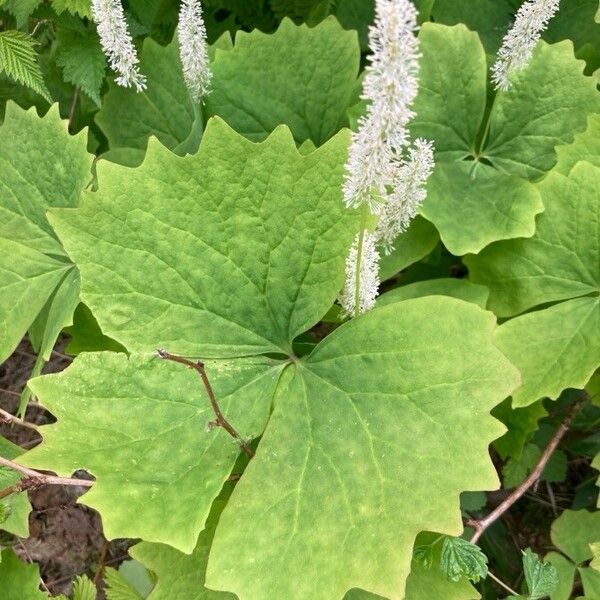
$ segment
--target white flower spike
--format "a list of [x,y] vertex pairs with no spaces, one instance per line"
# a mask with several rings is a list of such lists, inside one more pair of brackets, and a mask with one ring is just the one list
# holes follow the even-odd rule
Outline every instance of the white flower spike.
[[386,196],[386,186],[391,185],[398,156],[408,141],[407,125],[414,115],[411,106],[418,92],[418,41],[414,33],[417,28],[417,11],[410,0],[376,0],[375,24],[370,28],[369,39],[372,52],[364,81],[362,98],[369,102],[367,113],[359,122],[359,130],[353,136],[346,168],[347,173],[344,186],[344,201],[348,207],[355,207],[367,202],[372,209],[379,200],[377,196]]
[[510,75],[524,68],[531,58],[534,49],[548,23],[558,10],[560,0],[527,0],[518,11],[513,25],[503,39],[503,44],[498,53],[498,57],[492,68],[492,80],[496,88],[506,92],[510,87]]
[[433,142],[422,139],[417,139],[409,150],[409,156],[406,162],[400,166],[395,175],[391,193],[387,197],[386,201],[378,206],[375,211],[379,218],[376,234],[379,242],[383,247],[386,254],[390,254],[393,249],[393,243],[397,236],[406,230],[427,195],[424,186],[432,172],[434,167]]
[[[377,245],[381,244],[387,253],[391,252],[395,238],[406,229],[426,195],[424,185],[433,169],[433,147],[430,141],[417,140],[409,150],[408,124],[415,115],[412,105],[418,93],[419,43],[415,33],[417,29],[417,11],[410,0],[376,0],[375,21],[369,32],[371,53],[364,82],[362,98],[368,102],[367,114],[359,120],[359,129],[352,137],[343,189],[344,203],[349,208],[362,207],[363,232],[355,240],[347,258],[345,287],[339,300],[348,315],[355,316],[373,308],[379,285],[379,256]],[[374,232],[366,231],[369,211],[378,217],[378,224]]]
[[208,93],[210,81],[212,76],[209,66],[209,61],[205,27],[202,17],[202,9],[200,0],[182,0],[180,8],[178,34],[179,38],[180,56],[185,81],[191,96],[194,102],[199,102],[202,97]]
[[92,0],[92,14],[96,24],[102,47],[112,69],[117,72],[119,76],[114,80],[117,84],[126,87],[134,87],[139,92],[146,88],[146,79],[139,70],[139,60],[131,37],[129,33],[122,6],[119,0]]
[[[363,234],[361,246],[359,233],[355,238],[346,260],[346,275],[345,286],[340,298],[340,302],[346,314],[352,316],[366,312],[374,307],[379,285],[379,263],[380,257],[376,245],[376,236],[366,230]],[[358,276],[358,290],[357,287],[357,274]]]

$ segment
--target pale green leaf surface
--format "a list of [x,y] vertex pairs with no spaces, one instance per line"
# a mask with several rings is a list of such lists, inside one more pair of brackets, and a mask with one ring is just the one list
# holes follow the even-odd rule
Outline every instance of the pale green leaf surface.
[[72,324],[74,312],[79,301],[80,280],[77,268],[71,267],[60,282],[29,329],[29,338],[36,352],[45,360],[49,360],[56,341],[61,331],[66,327]]
[[211,68],[213,73],[212,90],[205,100],[208,114],[221,116],[234,129],[254,141],[262,140],[281,123],[288,126],[298,143],[310,138],[318,147],[347,124],[346,110],[355,102],[355,91],[360,59],[360,53],[356,32],[345,31],[334,17],[330,17],[312,29],[304,25],[296,26],[288,19],[284,19],[275,33],[268,35],[257,30],[250,33],[237,32],[234,49],[226,51],[217,50]]
[[[487,70],[484,50],[476,33],[469,31],[463,24],[450,27],[426,22],[419,35],[423,55],[419,91],[415,104],[416,117],[411,128],[412,135],[433,140],[435,145],[436,168],[428,183],[428,195],[421,208],[421,213],[437,227],[443,242],[452,253],[458,255],[478,251],[495,240],[533,235],[535,228],[535,217],[543,208],[537,191],[527,182],[516,177],[520,172],[515,169],[497,169],[472,158],[476,155],[476,142],[485,114]],[[498,117],[492,112],[492,123]],[[521,108],[528,115],[529,107]]]
[[558,519],[553,522],[551,530],[551,537],[553,544],[575,563],[579,565],[593,557],[589,544],[600,540],[600,511],[592,512],[584,510],[565,510]]
[[138,93],[135,89],[118,86],[113,82],[109,82],[109,90],[103,98],[103,105],[94,120],[107,136],[110,149],[129,148],[145,149],[150,136],[156,136],[159,141],[168,148],[173,150],[188,138],[195,122],[202,119],[196,112],[183,78],[177,38],[164,48],[148,37],[144,42],[140,55],[140,70],[147,78],[147,90]]
[[54,211],[50,217],[70,255],[82,272],[82,300],[91,308],[103,332],[131,350],[147,351],[163,346],[172,352],[195,356],[222,358],[272,352],[288,352],[293,339],[316,323],[327,312],[342,285],[345,257],[355,230],[356,216],[342,205],[341,188],[348,136],[344,131],[310,155],[300,155],[287,128],[279,128],[264,143],[254,144],[233,131],[219,118],[210,121],[197,155],[180,158],[156,143],[150,145],[143,167],[133,170],[108,163],[99,164],[100,192],[84,194],[81,206],[75,211]]
[[574,59],[572,42],[565,41],[550,45],[542,41],[537,45],[532,58],[526,69],[511,77],[512,86],[508,92],[499,92],[494,106],[488,141],[483,153],[500,170],[530,179],[537,179],[553,167],[556,162],[555,146],[571,142],[575,133],[586,129],[588,113],[600,112],[600,98],[593,79],[583,76],[584,62]]
[[[199,532],[203,529],[211,504],[229,475],[239,453],[239,445],[222,429],[205,430],[214,416],[198,374],[180,365],[162,361],[156,356],[130,356],[114,353],[83,353],[62,373],[30,380],[30,387],[43,404],[57,417],[58,423],[42,428],[43,443],[18,460],[34,468],[51,469],[68,476],[81,467],[96,477],[96,483],[80,500],[102,513],[105,536],[111,539],[129,537],[170,544],[186,552],[193,551]],[[231,362],[206,362],[207,373],[224,414],[231,419],[242,436],[251,439],[261,434],[267,418],[272,395],[282,366],[265,357]]]
[[574,564],[560,553],[556,552],[551,552],[545,556],[545,560],[554,566],[558,575],[558,585],[550,595],[550,600],[570,600],[574,582],[576,568]]
[[600,598],[600,573],[590,568],[580,568],[578,570],[583,586],[585,597],[591,599]]
[[[73,206],[77,203],[80,192],[90,177],[91,156],[87,154],[85,131],[74,137],[68,134],[66,122],[60,119],[57,105],[53,106],[45,117],[40,119],[33,108],[26,112],[9,102],[4,123],[0,128],[0,291],[0,363],[12,352],[58,285],[72,267],[65,256],[61,245],[46,218],[46,210],[52,206]],[[48,345],[54,344],[55,339],[48,338]]]
[[425,529],[455,535],[462,532],[458,497],[462,491],[496,488],[498,481],[488,455],[488,444],[504,430],[489,414],[490,409],[518,385],[518,373],[492,344],[494,317],[472,304],[440,296],[406,301],[379,308],[345,324],[319,344],[307,359],[286,371],[276,394],[274,411],[257,452],[234,491],[218,525],[208,564],[207,586],[234,592],[246,600],[299,597],[321,600],[340,600],[349,589],[356,587],[394,599],[402,598],[417,533]]
[[537,187],[526,180],[506,174],[488,165],[463,160],[450,163],[444,162],[437,164],[427,184],[428,195],[420,210],[422,215],[435,224],[446,247],[455,255],[461,255],[478,252],[491,243],[500,239],[530,237],[535,231],[535,216],[544,209]]
[[238,597],[228,593],[209,590],[205,586],[205,578],[206,566],[216,523],[216,513],[222,509],[222,502],[217,499],[207,522],[207,527],[199,536],[197,545],[191,554],[187,555],[182,553],[167,545],[143,542],[133,547],[130,551],[131,556],[138,560],[155,573],[158,579],[157,584],[148,597],[148,600],[234,600]]
[[585,161],[600,167],[600,115],[590,115],[588,118],[588,125],[586,130],[576,135],[572,143],[564,145],[560,145],[556,147],[557,159],[555,170],[567,176],[572,168],[581,160]]
[[0,597],[4,600],[43,600],[49,597],[38,589],[40,581],[39,570],[38,566],[34,564],[30,565],[23,562],[16,556],[12,550],[7,548],[2,551],[0,559]]
[[[8,513],[6,520],[0,522],[0,529],[21,537],[25,538],[29,536],[29,521],[28,517],[31,510],[31,506],[28,497],[27,492],[21,492],[0,500],[0,505],[3,505],[5,515]],[[22,449],[5,438],[0,436],[0,456],[7,459],[12,460],[24,452]],[[17,483],[22,478],[19,474],[12,470],[6,469],[0,469],[0,489],[6,488]]]
[[498,328],[496,335],[497,345],[521,372],[523,385],[513,394],[513,407],[527,406],[541,398],[557,399],[563,390],[569,387],[583,389],[600,364],[600,297],[578,298],[559,303],[548,308],[523,315],[508,321]]
[[439,235],[436,229],[430,222],[418,215],[417,215],[410,224],[407,230],[398,236],[394,243],[394,249],[390,255],[382,255],[380,262],[380,276],[381,280],[386,280],[393,276],[412,264],[420,260],[432,252],[439,242]]
[[[29,537],[29,514],[31,511],[31,505],[27,496],[27,492],[20,492],[17,494],[12,494],[0,500],[0,513],[4,513],[5,520],[0,519],[0,529],[4,530],[24,538]],[[21,481],[21,475],[9,469],[0,468],[0,491]],[[0,456],[11,460],[21,453],[20,448],[18,453],[11,456],[10,453],[5,453],[4,448],[0,445]]]
[[58,40],[59,46],[56,55],[56,62],[62,70],[65,81],[70,82],[85,93],[99,106],[101,105],[100,92],[106,69],[106,61],[96,31],[88,32],[84,35],[69,31],[59,30]]
[[391,303],[413,298],[435,295],[449,296],[476,304],[482,308],[485,308],[489,292],[484,286],[474,284],[467,280],[452,278],[444,278],[431,280],[421,281],[395,288],[381,295],[377,300],[377,306],[384,306]]
[[600,216],[599,188],[600,168],[581,161],[570,172],[568,177],[554,172],[550,173],[538,186],[542,194],[545,210],[537,219],[537,228],[533,238],[500,242],[488,247],[479,255],[466,258],[472,280],[490,287],[489,307],[500,316],[510,316],[540,304],[597,293],[600,288],[600,238],[597,226]]
[[0,237],[0,306],[0,362],[4,361],[17,346],[25,333],[32,324],[70,267],[66,264],[21,244]]

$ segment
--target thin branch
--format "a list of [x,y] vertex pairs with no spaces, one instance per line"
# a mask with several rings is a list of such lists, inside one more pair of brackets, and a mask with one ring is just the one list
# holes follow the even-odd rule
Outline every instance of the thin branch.
[[37,431],[37,426],[32,423],[23,420],[0,408],[0,423],[11,423]]
[[508,586],[492,573],[488,571],[488,577],[494,581],[503,588],[510,593],[515,596],[519,596],[520,594]]
[[184,357],[172,354],[163,349],[158,349],[157,353],[160,358],[181,364],[197,371],[203,383],[216,419],[210,423],[214,426],[221,427],[227,431],[239,444],[245,453],[251,458],[254,456],[254,452],[248,443],[231,424],[227,421],[220,408],[205,370],[203,362],[199,360],[195,362]]
[[0,466],[6,467],[22,474],[24,477],[20,484],[23,488],[46,484],[51,485],[63,485],[74,486],[91,487],[95,481],[75,478],[67,478],[50,475],[33,470],[18,464],[10,460],[0,457]]
[[484,518],[477,520],[473,519],[467,520],[467,525],[471,527],[475,530],[470,542],[476,544],[486,529],[500,517],[538,481],[548,461],[569,428],[573,419],[586,402],[582,401],[574,404],[565,418],[558,428],[543,452],[535,467],[527,478],[488,515]]
[[[23,543],[21,539],[17,538],[17,542],[21,548],[23,552],[27,558],[29,563],[34,564],[36,564],[35,563],[32,557]],[[48,587],[41,576],[40,577],[40,583],[44,590],[50,595],[50,591]]]

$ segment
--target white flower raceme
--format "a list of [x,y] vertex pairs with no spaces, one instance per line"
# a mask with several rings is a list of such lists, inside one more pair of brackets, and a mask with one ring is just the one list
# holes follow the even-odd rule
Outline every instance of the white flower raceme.
[[141,73],[138,66],[139,60],[133,42],[129,33],[122,6],[119,0],[92,0],[92,14],[96,24],[102,47],[112,69],[117,72],[118,76],[115,80],[117,84],[126,87],[135,87],[138,92],[143,91],[146,87],[146,79]]
[[202,97],[208,93],[210,81],[212,76],[209,65],[208,49],[206,39],[206,31],[202,16],[202,9],[200,0],[182,0],[180,10],[178,31],[181,63],[186,84],[194,102],[198,102]]
[[430,142],[419,140],[409,149],[408,123],[415,116],[412,105],[418,93],[419,43],[415,33],[417,29],[417,11],[410,0],[376,0],[375,21],[369,32],[371,53],[364,82],[362,98],[368,102],[366,115],[360,119],[358,130],[352,137],[343,189],[344,201],[348,208],[362,207],[363,215],[369,211],[378,217],[378,224],[374,232],[363,231],[364,241],[361,248],[358,236],[350,250],[346,266],[346,285],[339,299],[347,315],[354,315],[367,311],[374,306],[379,284],[378,273],[379,256],[377,245],[382,245],[387,252],[392,251],[394,239],[409,225],[425,195],[424,185],[433,168],[433,148]]
[[393,243],[397,236],[406,230],[411,221],[415,216],[419,207],[426,197],[424,186],[434,168],[433,146],[432,142],[422,139],[417,139],[409,150],[409,157],[399,168],[395,174],[391,193],[387,196],[386,201],[378,205],[375,210],[379,218],[376,234],[387,255],[393,250]]
[[[346,275],[345,286],[340,298],[341,303],[347,315],[366,312],[374,307],[379,285],[379,264],[380,256],[376,246],[376,235],[364,230],[362,238],[362,245],[360,234],[355,237],[346,260]],[[356,310],[358,300],[358,311]]]
[[505,91],[509,89],[511,73],[521,70],[526,66],[530,59],[534,49],[549,21],[559,9],[559,0],[527,0],[518,11],[513,25],[504,37],[502,46],[499,51],[497,60],[492,68],[492,79],[496,88]]
[[408,140],[407,125],[414,115],[411,106],[418,92],[418,41],[414,33],[417,28],[417,11],[410,0],[376,0],[375,24],[370,28],[369,41],[372,52],[364,81],[362,98],[369,102],[366,115],[360,119],[358,131],[353,136],[346,168],[347,172],[344,187],[344,199],[347,207],[356,207],[366,202],[372,207],[379,201],[378,196],[385,196],[387,186],[392,184],[395,167]]

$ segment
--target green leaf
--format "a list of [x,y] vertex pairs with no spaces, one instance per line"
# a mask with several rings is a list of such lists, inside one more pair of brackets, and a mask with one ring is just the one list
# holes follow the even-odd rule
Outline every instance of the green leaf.
[[52,5],[57,14],[67,11],[74,15],[78,15],[84,18],[92,18],[91,9],[91,0],[52,0]]
[[554,566],[556,570],[558,578],[558,582],[556,587],[550,595],[551,600],[571,600],[576,570],[575,565],[568,559],[558,552],[550,552],[545,556],[545,560]]
[[550,563],[542,561],[529,547],[523,553],[523,564],[524,574],[529,594],[529,600],[538,600],[551,595],[558,585],[558,573],[555,567]]
[[[439,568],[440,552],[440,544],[436,544],[432,549],[432,559],[435,563],[435,567],[427,567],[421,564],[417,560],[413,560],[410,573],[406,583],[405,600],[430,600],[434,599],[453,600],[475,600],[481,597],[475,588],[464,578],[456,582],[448,580]],[[344,600],[383,600],[383,597],[358,589],[353,589],[344,596]],[[424,543],[428,547],[432,547],[427,543],[433,537],[440,537],[429,534],[419,534],[416,544]]]
[[600,241],[596,225],[599,216],[598,187],[600,168],[580,161],[567,176],[552,172],[539,184],[546,210],[539,218],[535,235],[530,239],[501,242],[488,247],[478,256],[466,257],[472,281],[486,285],[491,291],[489,305],[500,316],[510,316],[541,304],[559,301],[563,302],[536,312],[529,313],[507,322],[497,331],[498,344],[523,374],[523,386],[514,394],[514,406],[525,406],[544,396],[555,398],[567,387],[583,388],[600,363],[600,343],[596,334],[600,317],[598,290],[600,286]]
[[394,249],[390,255],[385,255],[381,257],[380,266],[380,276],[383,281],[395,275],[407,267],[425,257],[432,252],[439,242],[439,235],[436,229],[431,223],[417,215],[406,231],[395,240],[394,245]]
[[[147,78],[147,89],[139,93],[133,89],[119,86],[109,81],[109,89],[103,98],[103,106],[94,119],[107,138],[111,149],[130,148],[145,150],[150,136],[156,136],[159,141],[168,148],[181,154],[196,151],[202,128],[202,119],[194,107],[183,79],[177,38],[164,48],[150,38],[145,38],[140,55],[140,70]],[[188,140],[192,130],[197,134],[194,139]],[[190,144],[185,145],[186,139]]]
[[357,587],[393,598],[402,593],[409,570],[416,533],[426,529],[452,535],[462,532],[459,505],[460,491],[490,489],[498,484],[487,454],[487,444],[502,432],[488,411],[518,383],[518,374],[491,343],[494,317],[472,304],[445,297],[427,297],[378,308],[339,327],[317,347],[306,360],[286,369],[276,394],[273,413],[256,455],[236,487],[218,525],[208,564],[207,584],[210,588],[231,591],[244,598],[264,598],[276,585],[281,597],[299,597],[323,600],[342,597],[349,588]]
[[[76,294],[76,274],[46,217],[46,211],[52,206],[75,206],[81,190],[90,178],[91,156],[86,153],[86,133],[70,137],[65,121],[61,121],[55,105],[42,120],[37,116],[34,109],[24,111],[9,102],[4,123],[0,129],[0,288],[2,292],[0,296],[0,362],[8,357],[57,289],[55,298],[63,300]],[[59,303],[48,307],[48,316],[42,329],[46,329],[44,347],[52,347],[59,328],[69,319],[65,312],[66,306]]]
[[36,40],[29,35],[19,31],[2,31],[0,35],[0,73],[4,73],[17,82],[31,89],[39,94],[51,104],[52,100],[44,82],[41,70],[36,61],[37,54],[35,50]]
[[21,28],[26,24],[28,19],[35,10],[41,4],[42,0],[5,0],[5,3],[0,2],[2,8],[14,16],[16,20],[16,24],[17,28]]
[[[25,538],[29,536],[29,514],[31,511],[31,505],[28,499],[27,492],[21,492],[0,500],[0,509],[3,514],[3,520],[0,520],[0,529],[21,537]],[[13,460],[24,452],[22,449],[5,438],[0,435],[0,456],[9,460]],[[21,477],[18,473],[13,470],[0,468],[0,491],[19,482]]]
[[586,127],[587,113],[600,111],[600,101],[593,82],[581,74],[583,64],[574,59],[569,41],[551,46],[540,42],[528,68],[516,77],[511,91],[498,94],[491,108],[489,135],[483,149],[478,149],[478,141],[486,119],[487,77],[486,56],[477,35],[462,25],[450,27],[426,22],[419,35],[423,54],[419,94],[415,103],[416,116],[412,128],[413,135],[435,140],[436,167],[428,186],[428,195],[420,212],[438,228],[442,240],[453,254],[476,253],[495,240],[532,236],[535,228],[535,217],[543,208],[537,192],[526,180],[538,178],[556,163],[554,145],[572,141],[574,134]]
[[96,600],[97,594],[97,590],[95,585],[87,576],[83,575],[76,578],[73,587],[73,600]]
[[508,399],[492,411],[492,415],[497,418],[505,424],[508,430],[502,437],[494,441],[493,445],[503,460],[508,458],[519,459],[526,443],[538,428],[538,423],[547,413],[541,401],[522,408],[515,408],[511,407],[511,401]]
[[[164,362],[156,357],[108,353],[83,353],[62,373],[30,380],[30,387],[59,422],[44,429],[44,442],[18,460],[36,468],[49,468],[69,476],[79,468],[84,468],[96,477],[96,483],[81,501],[102,513],[105,534],[109,539],[128,537],[167,543],[186,552],[191,552],[203,527],[211,505],[231,471],[239,453],[238,444],[222,429],[205,430],[214,416],[197,373],[176,364]],[[266,358],[206,362],[207,373],[223,411],[247,440],[262,434],[277,379],[284,365]]]
[[583,389],[590,378],[600,364],[600,305],[598,297],[583,297],[562,302],[543,310],[532,312],[506,322],[497,331],[497,343],[500,348],[520,370],[524,384],[513,394],[513,407],[527,406],[539,399],[545,397],[557,400],[563,390],[569,387]]
[[536,234],[531,238],[498,243],[486,249],[478,256],[465,259],[473,281],[487,285],[491,292],[489,305],[499,316],[510,316],[541,304],[583,296],[596,292],[600,285],[599,241],[595,223],[599,208],[597,182],[600,175],[600,168],[580,161],[567,176],[552,172],[538,185],[543,197],[545,212],[538,218]]
[[590,599],[600,598],[600,573],[590,568],[582,568],[578,568],[578,572],[582,582],[585,595],[585,597]]
[[443,542],[440,566],[445,575],[452,581],[458,581],[464,577],[476,583],[481,579],[485,579],[488,573],[487,558],[479,547],[462,538],[454,537],[445,537]]
[[4,600],[42,600],[47,599],[47,595],[42,592],[38,589],[40,581],[39,570],[38,566],[34,564],[29,565],[23,562],[16,556],[12,550],[7,548],[2,551],[0,557],[0,597]]
[[585,161],[600,167],[600,115],[590,115],[588,118],[588,126],[586,130],[576,135],[571,144],[557,146],[556,151],[558,159],[555,170],[567,176],[578,161]]
[[[522,453],[516,458],[509,458],[502,470],[503,474],[503,487],[508,489],[517,487],[533,470],[541,457],[542,451],[538,446],[532,443],[529,443],[524,446]],[[555,451],[550,458],[542,473],[540,480],[551,482],[563,482],[566,476],[567,466],[566,455],[561,451]]]
[[261,144],[253,144],[234,132],[218,118],[209,123],[198,154],[180,159],[155,142],[151,143],[143,166],[133,171],[108,163],[98,164],[99,192],[84,195],[79,209],[53,212],[50,219],[82,273],[82,300],[91,308],[103,332],[131,350],[148,351],[162,346],[175,353],[206,357],[231,357],[272,352],[289,353],[293,339],[316,323],[327,312],[342,285],[345,256],[355,230],[356,216],[344,208],[340,192],[348,135],[344,132],[310,155],[299,155],[287,128],[280,128]]
[[105,589],[106,596],[108,600],[142,600],[143,596],[121,576],[117,570],[111,568],[107,568],[104,573]]
[[226,51],[218,49],[211,67],[213,72],[212,91],[205,99],[208,115],[218,115],[237,131],[254,141],[261,141],[280,124],[287,124],[298,144],[310,138],[318,147],[347,124],[346,110],[355,102],[360,55],[356,33],[345,31],[334,18],[330,17],[311,29],[305,25],[297,26],[285,18],[275,33],[265,34],[257,30],[250,33],[237,32],[234,48]]
[[575,133],[585,129],[589,113],[600,112],[600,97],[592,80],[582,75],[583,63],[574,59],[572,42],[565,41],[554,44],[539,43],[527,68],[513,76],[511,91],[499,93],[494,106],[489,135],[484,154],[498,169],[532,179],[537,179],[552,168],[556,162],[555,146],[571,142]]
[[485,308],[488,296],[488,290],[483,286],[474,284],[467,280],[452,278],[445,278],[431,280],[421,281],[395,288],[381,295],[377,300],[377,305],[382,306],[407,299],[435,295],[440,295],[453,297],[476,304],[482,308]]
[[125,352],[126,350],[122,345],[103,334],[96,320],[87,306],[80,303],[75,310],[73,316],[73,325],[65,328],[64,332],[70,336],[70,340],[65,349],[66,354],[76,355],[82,352],[95,352],[102,351]]
[[[158,580],[156,586],[149,596],[147,600],[170,600],[174,598],[185,598],[185,600],[233,600],[237,597],[227,593],[212,591],[205,587],[205,576],[206,566],[217,520],[224,504],[221,500],[217,500],[208,519],[206,529],[200,534],[195,549],[189,554],[184,554],[167,545],[143,542],[133,547],[130,551],[131,556],[138,560],[156,574]],[[116,598],[111,600],[120,600]]]
[[99,106],[101,105],[100,92],[105,74],[106,66],[106,60],[100,44],[98,34],[94,31],[82,35],[71,31],[59,30],[58,39],[59,45],[56,55],[56,63],[62,70],[64,79],[83,91]]
[[576,564],[580,565],[593,557],[589,544],[598,541],[600,537],[600,511],[594,512],[583,510],[565,510],[557,520],[552,524],[551,537],[553,544]]

